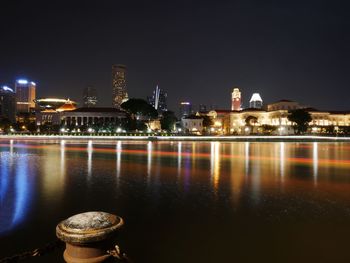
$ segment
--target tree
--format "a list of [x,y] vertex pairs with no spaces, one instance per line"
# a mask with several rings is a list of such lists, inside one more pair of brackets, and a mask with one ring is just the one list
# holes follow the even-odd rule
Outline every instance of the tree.
[[122,108],[130,114],[145,117],[150,119],[159,117],[158,116],[158,112],[154,109],[154,107],[147,103],[148,102],[142,99],[132,98],[127,101],[121,104],[121,108]]
[[248,126],[252,126],[256,125],[258,121],[257,117],[253,116],[248,116],[245,121],[246,125]]
[[312,120],[312,118],[309,112],[308,112],[304,109],[295,109],[297,110],[292,110],[288,116],[288,120],[291,122],[295,123],[294,129],[297,134],[301,134],[306,132],[310,121]]
[[205,132],[207,132],[211,129],[210,128],[213,124],[213,120],[210,116],[204,115],[200,117],[204,118],[203,119],[203,128]]
[[161,125],[161,129],[170,131],[173,130],[175,124],[177,120],[176,116],[175,116],[174,112],[170,111],[165,111],[164,113],[163,111],[163,116],[160,121]]
[[0,121],[0,129],[1,129],[6,132],[9,130],[11,123],[9,119],[7,118],[1,118]]
[[274,126],[265,124],[261,126],[263,134],[271,134],[276,130],[276,126]]

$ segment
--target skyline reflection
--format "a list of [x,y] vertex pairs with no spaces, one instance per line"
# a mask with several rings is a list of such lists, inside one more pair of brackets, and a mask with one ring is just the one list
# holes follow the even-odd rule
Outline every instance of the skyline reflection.
[[[213,142],[178,142],[174,143],[154,142],[136,142],[120,141],[110,144],[89,140],[76,142],[67,140],[63,140],[56,143],[46,143],[10,140],[0,142],[0,204],[1,208],[0,219],[0,232],[7,231],[18,225],[30,214],[35,184],[38,188],[34,194],[42,196],[48,206],[60,203],[64,196],[66,187],[77,181],[82,187],[91,186],[89,191],[94,191],[92,186],[106,182],[114,178],[118,189],[122,189],[127,183],[137,181],[141,186],[144,182],[156,194],[157,198],[161,198],[161,185],[176,185],[179,195],[185,195],[199,188],[206,193],[220,194],[227,190],[234,206],[239,207],[240,203],[250,200],[258,207],[262,200],[273,193],[288,194],[296,189],[296,184],[302,187],[299,189],[327,189],[332,192],[338,184],[350,183],[348,175],[350,164],[350,148],[348,144],[321,143],[296,143],[278,142],[274,143],[240,142],[229,143]],[[76,171],[85,171],[77,177]],[[139,179],[146,174],[145,182]]]

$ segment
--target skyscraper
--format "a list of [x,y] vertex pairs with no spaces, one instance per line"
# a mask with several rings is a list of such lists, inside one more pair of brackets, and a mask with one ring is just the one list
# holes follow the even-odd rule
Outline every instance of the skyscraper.
[[259,93],[254,93],[251,98],[250,101],[250,108],[254,108],[261,109],[263,104],[262,98],[261,97]]
[[241,110],[241,93],[239,89],[240,88],[234,88],[232,94],[231,106],[231,110],[235,110],[236,111]]
[[36,94],[36,84],[33,82],[28,81],[23,79],[18,79],[15,84],[16,102],[16,109],[17,113],[26,113],[30,112],[30,110],[35,108],[35,102],[34,102]]
[[190,102],[181,102],[180,105],[180,116],[179,116],[180,118],[188,116],[192,113],[192,106]]
[[84,107],[92,108],[90,107],[96,107],[98,101],[97,98],[97,94],[96,89],[90,86],[89,86],[85,88],[83,94],[83,101]]
[[120,109],[120,105],[124,102],[128,100],[128,95],[126,89],[126,67],[127,66],[118,64],[119,65],[113,65],[112,68],[112,79],[113,99],[113,107]]
[[16,100],[14,91],[10,88],[6,86],[4,86],[0,88],[0,118],[4,118],[8,119],[11,123],[15,123],[16,121]]
[[155,90],[153,91],[153,95],[149,97],[148,96],[148,101],[158,112],[163,111],[167,111],[167,93],[165,92],[161,89],[157,85]]

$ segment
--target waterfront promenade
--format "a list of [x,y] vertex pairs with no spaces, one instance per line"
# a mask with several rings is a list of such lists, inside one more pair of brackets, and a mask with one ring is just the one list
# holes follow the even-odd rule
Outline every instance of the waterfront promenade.
[[251,136],[184,136],[162,135],[134,134],[136,135],[22,135],[14,134],[12,135],[0,135],[0,139],[36,139],[40,140],[55,139],[78,139],[89,140],[93,139],[104,140],[128,140],[151,141],[227,141],[231,142],[238,141],[283,141],[297,141],[317,142],[350,141],[350,137],[334,136],[316,136],[312,135],[276,136],[265,136],[261,135]]

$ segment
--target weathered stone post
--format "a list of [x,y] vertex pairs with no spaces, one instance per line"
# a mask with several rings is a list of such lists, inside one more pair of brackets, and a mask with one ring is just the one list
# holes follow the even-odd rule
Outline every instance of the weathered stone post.
[[114,241],[116,234],[120,227],[124,224],[123,219],[115,215],[103,212],[87,212],[85,213],[77,214],[59,223],[56,228],[56,233],[57,237],[66,243],[66,248],[63,255],[66,262],[71,263],[97,263],[105,261],[111,257],[107,252],[107,250],[113,248],[115,245]]

